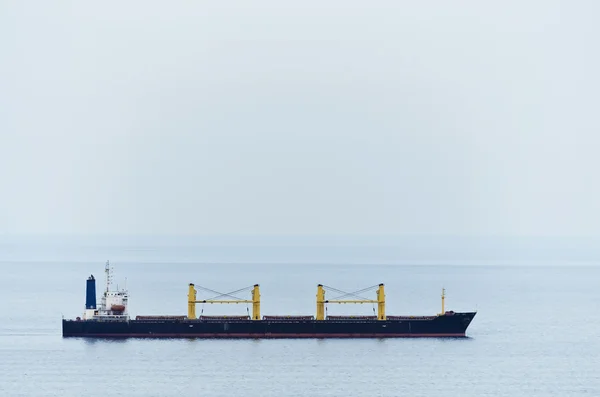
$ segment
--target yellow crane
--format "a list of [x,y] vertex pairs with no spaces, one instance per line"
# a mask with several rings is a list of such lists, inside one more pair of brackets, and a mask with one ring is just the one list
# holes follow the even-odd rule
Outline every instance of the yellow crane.
[[[377,304],[378,309],[377,312],[377,320],[386,320],[385,307],[385,298],[384,285],[382,282],[381,284],[350,293],[336,289],[331,287],[327,287],[321,284],[317,285],[317,303],[316,301],[317,311],[316,320],[325,320],[325,304],[331,303],[338,304],[363,304],[368,303]],[[357,295],[373,288],[377,286],[377,300],[372,300],[363,298]],[[336,292],[344,294],[332,300],[325,300],[325,287]],[[361,299],[347,300],[343,300],[339,299],[347,296]]]
[[[228,293],[221,293],[202,287],[198,287],[208,291],[218,294],[216,297],[204,300],[197,300],[197,295],[196,286],[192,283],[190,283],[188,293],[188,319],[196,319],[196,303],[211,304],[238,304],[245,303],[247,304],[252,303],[252,320],[260,320],[260,293],[259,284],[256,284],[252,287],[247,287],[239,290]],[[235,297],[233,294],[251,288],[252,288],[252,300],[246,300]],[[235,299],[223,300],[216,298],[225,297],[233,298]]]

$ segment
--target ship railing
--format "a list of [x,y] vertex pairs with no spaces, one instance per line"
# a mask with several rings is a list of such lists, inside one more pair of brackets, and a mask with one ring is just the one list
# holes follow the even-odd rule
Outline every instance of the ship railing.
[[389,316],[388,314],[387,319],[388,320],[413,320],[417,321],[422,320],[422,321],[431,320],[437,318],[437,316],[399,316],[393,315]]
[[328,315],[327,318],[329,320],[377,320],[377,316],[353,316],[333,315]]
[[252,319],[247,315],[240,315],[226,316],[222,315],[204,316],[204,315],[197,318],[200,320],[204,320],[208,321],[215,320],[231,320],[233,321],[248,320]]
[[184,320],[188,318],[186,316],[174,315],[138,315],[137,317],[136,315],[136,320]]
[[263,320],[301,320],[308,321],[313,320],[316,318],[314,316],[310,315],[265,315],[264,317],[263,315]]
[[87,320],[90,321],[108,322],[121,321],[129,321],[129,316],[119,315],[102,315],[98,316],[95,316],[91,319]]

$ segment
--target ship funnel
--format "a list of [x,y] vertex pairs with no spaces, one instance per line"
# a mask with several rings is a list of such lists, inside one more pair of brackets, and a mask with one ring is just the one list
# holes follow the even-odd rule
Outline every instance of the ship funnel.
[[96,286],[95,279],[93,275],[92,275],[87,279],[86,288],[86,309],[96,309]]

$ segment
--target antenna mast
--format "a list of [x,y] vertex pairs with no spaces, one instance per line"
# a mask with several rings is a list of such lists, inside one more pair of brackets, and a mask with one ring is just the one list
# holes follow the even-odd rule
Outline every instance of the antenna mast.
[[106,292],[109,292],[112,279],[111,270],[110,265],[108,259],[105,266],[106,280]]
[[443,315],[445,314],[445,288],[442,288],[441,302],[441,306],[442,310],[440,314]]

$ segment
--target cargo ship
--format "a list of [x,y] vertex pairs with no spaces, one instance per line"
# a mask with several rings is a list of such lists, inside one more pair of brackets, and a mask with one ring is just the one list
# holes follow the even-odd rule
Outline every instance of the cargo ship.
[[[112,289],[112,269],[107,261],[105,268],[106,284],[99,306],[96,299],[96,280],[92,274],[86,281],[86,302],[83,317],[62,320],[62,337],[125,338],[129,337],[172,338],[386,338],[409,337],[465,337],[467,329],[477,312],[457,312],[445,310],[445,290],[441,294],[442,310],[438,314],[426,316],[410,316],[386,315],[384,283],[358,291],[349,293],[318,283],[316,298],[316,315],[297,316],[275,315],[260,315],[260,286],[256,284],[248,288],[251,292],[251,299],[245,299],[234,296],[242,290],[229,293],[221,293],[190,283],[188,287],[188,315],[141,315],[131,318],[128,312],[129,295],[127,289]],[[196,304],[245,304],[252,307],[252,312],[242,316],[218,316],[196,315]],[[377,313],[372,316],[327,316],[327,304],[362,304],[377,305]],[[197,288],[216,294],[214,298],[202,300],[197,299]],[[359,295],[370,289],[376,290],[376,299],[370,300]],[[325,298],[327,290],[342,294],[334,299]]]

